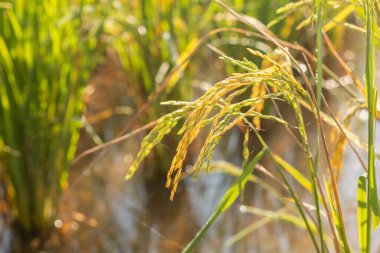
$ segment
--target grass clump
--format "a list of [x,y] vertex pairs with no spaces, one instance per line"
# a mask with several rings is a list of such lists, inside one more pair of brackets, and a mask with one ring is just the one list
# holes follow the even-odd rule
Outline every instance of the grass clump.
[[69,162],[74,158],[81,123],[80,113],[83,108],[81,94],[94,64],[93,54],[97,44],[97,30],[83,29],[84,13],[92,10],[87,8],[90,1],[75,2],[71,1],[9,1],[0,6],[0,150],[0,168],[6,180],[7,196],[11,207],[13,223],[17,231],[27,238],[38,234],[50,227],[57,210],[57,204],[62,190],[67,187]]

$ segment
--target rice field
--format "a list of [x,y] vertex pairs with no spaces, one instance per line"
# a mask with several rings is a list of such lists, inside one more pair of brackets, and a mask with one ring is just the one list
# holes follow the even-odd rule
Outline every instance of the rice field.
[[376,0],[331,1],[327,0],[276,1],[120,0],[37,0],[2,0],[0,4],[0,173],[1,252],[306,252],[378,252],[380,248],[380,210],[378,182],[379,136],[376,130],[380,119],[378,95],[380,34],[379,25],[380,2]]

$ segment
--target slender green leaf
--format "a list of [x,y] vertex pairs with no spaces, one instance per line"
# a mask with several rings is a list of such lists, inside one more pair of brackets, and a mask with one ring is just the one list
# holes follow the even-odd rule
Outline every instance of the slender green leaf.
[[340,242],[341,249],[349,249],[349,246],[346,244],[342,229],[341,220],[340,218],[339,220],[339,214],[336,209],[335,206],[331,193],[329,184],[328,183],[324,177],[324,183],[328,199],[332,215],[333,215],[333,218],[336,231],[338,234],[338,235]]
[[275,160],[276,161],[300,184],[307,190],[310,192],[312,192],[310,181],[304,176],[295,168],[290,164],[288,163],[279,156],[275,154],[273,154],[273,156]]
[[[244,212],[261,216],[269,218],[272,220],[275,220],[288,223],[300,228],[305,229],[306,229],[306,227],[305,223],[302,218],[282,211],[270,211],[257,208],[254,207],[242,206],[241,209]],[[314,233],[318,233],[317,228],[313,225],[312,224],[311,228]]]
[[368,221],[367,212],[367,201],[366,197],[367,193],[366,191],[367,187],[366,183],[367,181],[366,177],[362,176],[360,176],[358,180],[357,197],[357,213],[358,225],[359,239],[360,253],[364,253],[369,251],[368,247],[367,234]]

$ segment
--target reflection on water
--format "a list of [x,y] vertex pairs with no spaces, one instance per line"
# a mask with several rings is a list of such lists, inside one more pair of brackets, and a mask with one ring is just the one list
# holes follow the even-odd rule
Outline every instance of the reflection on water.
[[10,252],[11,234],[11,232],[5,221],[4,223],[4,219],[1,215],[0,218],[0,252]]
[[[134,143],[130,141],[111,149],[97,158],[92,168],[79,172],[75,177],[79,179],[73,188],[66,192],[63,199],[60,219],[63,223],[62,229],[64,248],[59,252],[112,252],[161,253],[180,252],[192,238],[209,217],[223,195],[235,179],[222,173],[201,174],[197,179],[187,178],[180,185],[174,201],[170,203],[168,190],[164,188],[166,178],[164,173],[157,173],[146,179],[140,171],[131,181],[125,182],[124,176],[131,160],[126,153]],[[280,204],[263,189],[251,184],[247,188],[242,202],[235,204],[231,209],[221,216],[208,232],[197,252],[218,252],[222,253],[243,252],[295,252],[310,243],[308,238],[303,231],[282,223],[268,224],[232,246],[227,246],[223,244],[229,237],[262,218],[249,214],[244,214],[239,211],[239,205],[243,204],[273,210],[281,208]],[[225,150],[226,155],[217,150],[216,157],[223,156],[240,163],[240,157],[236,155],[236,147],[231,140],[237,143],[239,131],[237,129],[229,140],[230,147]],[[90,220],[97,221],[90,224]]]

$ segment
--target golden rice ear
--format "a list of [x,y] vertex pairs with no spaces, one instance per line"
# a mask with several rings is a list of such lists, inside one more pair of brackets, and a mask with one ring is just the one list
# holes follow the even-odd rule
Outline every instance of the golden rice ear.
[[244,166],[248,163],[249,157],[249,140],[250,132],[248,128],[247,128],[244,134],[243,145],[243,149],[242,156],[243,158],[242,167],[246,167]]
[[[254,117],[254,127],[259,129],[261,117],[279,122],[287,125],[288,123],[273,116],[261,115],[264,105],[264,101],[269,98],[282,98],[292,107],[296,115],[298,123],[298,129],[303,139],[307,144],[307,139],[300,107],[298,101],[303,100],[313,109],[313,104],[309,94],[295,78],[281,64],[270,57],[254,50],[248,49],[251,54],[261,58],[271,66],[264,69],[259,69],[251,62],[246,59],[240,61],[227,57],[223,57],[224,60],[241,68],[246,73],[237,73],[226,79],[216,84],[210,89],[194,103],[190,113],[180,132],[183,136],[178,145],[176,154],[173,159],[172,163],[167,175],[166,187],[172,187],[170,199],[173,199],[181,177],[183,163],[186,157],[187,151],[190,145],[199,134],[203,127],[211,124],[211,128],[202,148],[194,167],[195,177],[206,163],[206,172],[212,157],[214,150],[223,135],[229,130],[247,117]],[[239,102],[234,102],[236,98],[245,92],[253,86],[251,93],[252,97]],[[267,94],[267,86],[271,90],[277,92]]]
[[[332,157],[331,158],[331,162],[334,169],[335,167],[335,177],[338,182],[343,166],[343,158],[346,148],[348,141],[347,137],[339,130],[341,129],[334,128],[331,133],[331,143],[335,142],[335,145],[333,151]],[[350,123],[354,117],[358,110],[359,110],[363,107],[361,105],[357,105],[350,108],[348,114],[343,118],[342,125],[345,129],[350,130]]]
[[338,139],[335,145],[334,151],[331,158],[331,163],[333,168],[335,168],[335,173],[334,175],[336,179],[337,182],[339,179],[343,165],[343,158],[348,141],[347,140],[344,135],[340,133],[338,136]]
[[[258,83],[252,87],[251,98],[256,98],[262,96],[266,94],[266,88],[265,84],[261,83]],[[260,116],[254,116],[253,118],[253,122],[252,122],[257,129],[260,129],[261,127],[261,120]],[[259,113],[261,113],[264,108],[265,100],[261,100],[255,107],[255,111]]]
[[192,107],[188,106],[181,109],[173,112],[164,116],[159,119],[157,124],[143,140],[139,151],[136,157],[132,163],[127,174],[126,173],[125,179],[128,180],[133,177],[135,173],[144,159],[149,155],[152,150],[166,135],[170,133],[173,128],[177,125],[178,121],[184,117],[187,111]]

